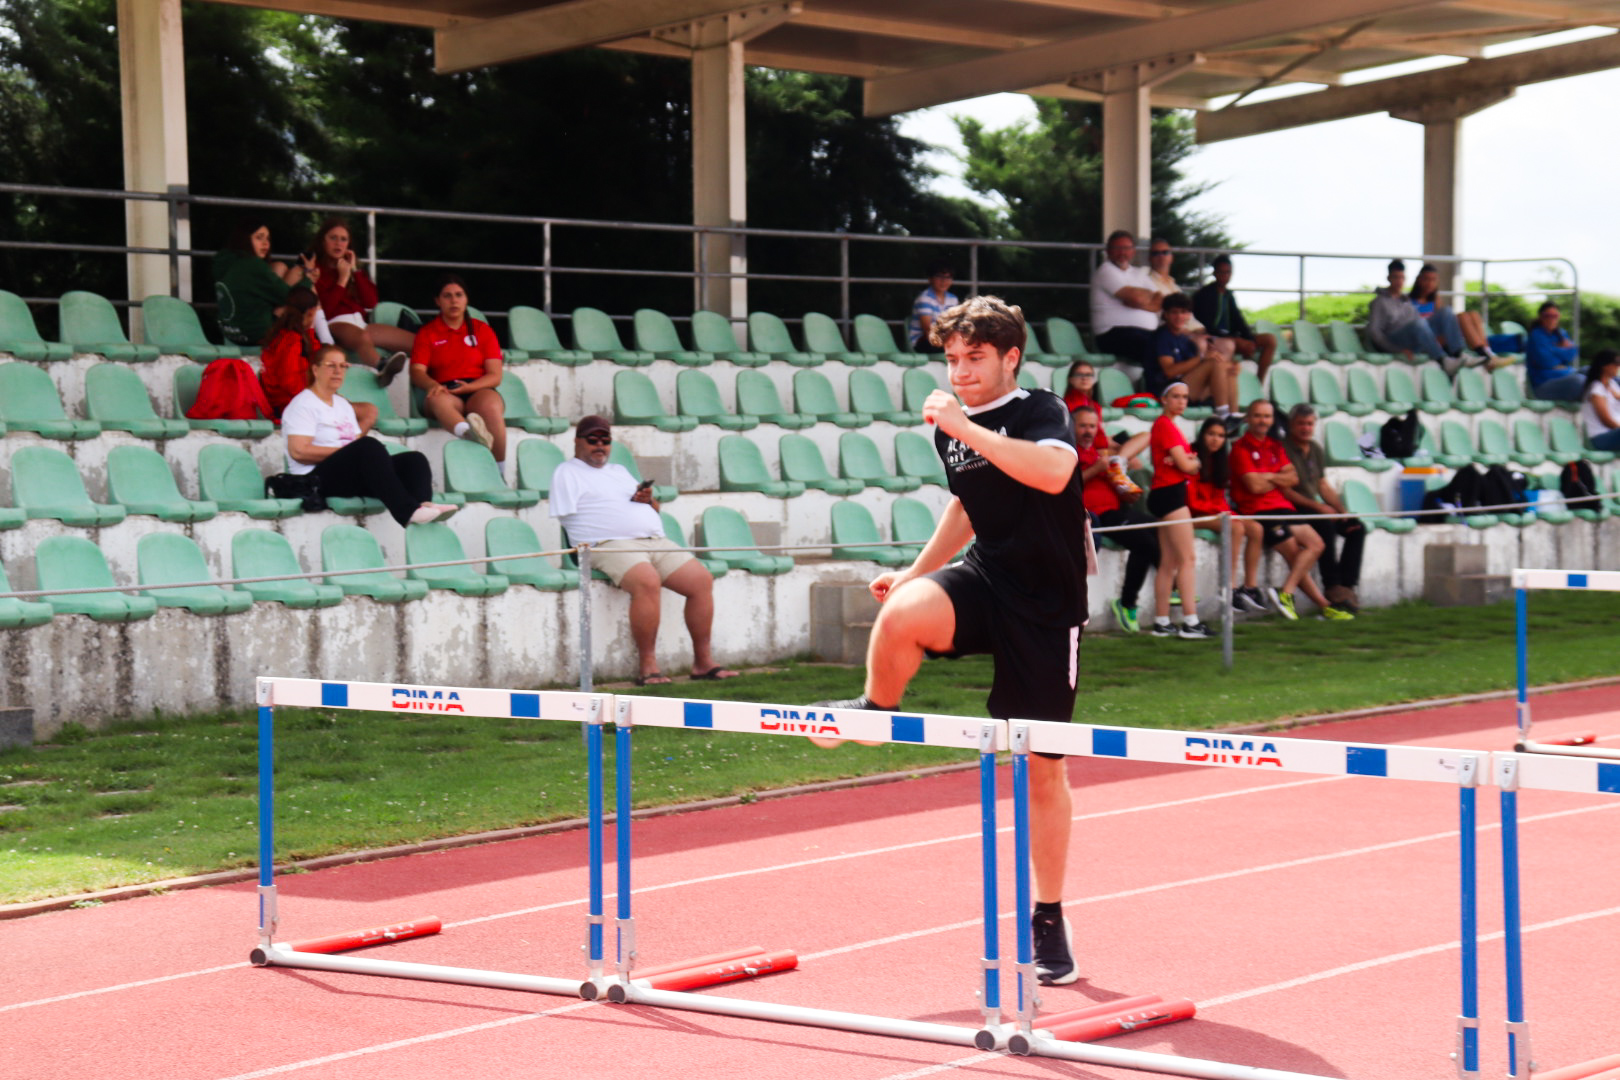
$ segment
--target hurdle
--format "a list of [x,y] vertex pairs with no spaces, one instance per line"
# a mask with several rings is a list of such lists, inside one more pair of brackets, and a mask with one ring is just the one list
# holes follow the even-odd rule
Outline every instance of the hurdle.
[[[943,1043],[989,1050],[1003,1046],[1007,1032],[1001,1012],[997,864],[997,814],[996,751],[1006,749],[1004,722],[949,716],[621,695],[614,700],[617,868],[616,978],[598,985],[610,1002],[653,1006]],[[665,986],[635,970],[637,949],[631,905],[632,823],[631,813],[632,733],[635,726],[850,740],[878,743],[898,742],[979,751],[981,847],[984,911],[983,985],[974,992],[984,1021],[978,1028],[761,1001],[708,997]]]
[[1620,760],[1620,750],[1590,745],[1596,738],[1592,733],[1583,733],[1558,739],[1536,741],[1531,738],[1532,717],[1528,691],[1527,659],[1528,651],[1528,595],[1531,590],[1574,590],[1620,592],[1620,571],[1572,571],[1518,568],[1512,572],[1511,580],[1515,593],[1516,678],[1517,686],[1516,711],[1518,732],[1515,750],[1521,753],[1554,754]]
[[[1520,904],[1520,866],[1518,832],[1518,792],[1524,788],[1590,794],[1620,794],[1620,763],[1545,753],[1496,753],[1493,762],[1494,781],[1500,792],[1506,1005],[1509,1077],[1528,1076],[1537,1069],[1530,1051],[1530,1032],[1526,1012],[1523,976],[1522,919]],[[1620,1053],[1581,1065],[1567,1067],[1537,1076],[1565,1080],[1603,1080],[1620,1067]]]
[[[1286,773],[1359,776],[1449,784],[1459,789],[1462,947],[1462,1006],[1457,1025],[1455,1059],[1460,1077],[1479,1076],[1475,808],[1485,754],[1442,748],[1333,742],[1264,736],[1231,736],[1217,733],[1015,720],[1009,722],[1013,765],[1013,795],[1020,851],[1027,848],[1029,786],[1027,756],[1035,752],[1147,762]],[[1099,1029],[1076,1022],[1072,1012],[1037,1021],[1038,999],[1021,978],[1017,988],[1017,1031],[1007,1043],[1013,1053],[1219,1080],[1327,1080],[1319,1076],[1113,1048],[1068,1040]],[[1017,947],[1020,975],[1032,953],[1031,904],[1021,903],[1017,915]],[[1019,897],[1027,896],[1030,867],[1026,857],[1016,864]],[[1192,1015],[1190,1009],[1169,1010],[1161,998],[1148,1016],[1170,1013],[1162,1023]]]
[[592,812],[589,827],[595,867],[587,945],[596,976],[600,976],[602,896],[600,873],[602,824],[600,728],[590,722],[607,710],[609,700],[600,695],[548,691],[542,692],[262,677],[257,680],[259,799],[258,945],[249,954],[253,966],[297,968],[509,989],[574,997],[586,996],[590,981],[344,955],[347,950],[440,931],[439,919],[425,919],[294,943],[275,942],[279,919],[274,860],[274,710],[279,706],[386,712],[453,712],[464,716],[555,720],[585,723],[597,735],[590,765]]

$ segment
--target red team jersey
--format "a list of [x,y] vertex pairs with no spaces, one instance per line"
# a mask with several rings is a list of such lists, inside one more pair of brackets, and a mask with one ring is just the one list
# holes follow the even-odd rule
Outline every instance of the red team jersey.
[[1290,466],[1285,448],[1281,443],[1268,437],[1246,434],[1232,443],[1229,461],[1231,480],[1232,500],[1240,514],[1249,515],[1264,511],[1293,509],[1293,505],[1281,491],[1276,489],[1259,494],[1250,493],[1241,478],[1248,473],[1277,473]]
[[411,354],[411,364],[425,366],[431,378],[442,384],[452,381],[478,379],[486,373],[486,361],[503,357],[495,333],[486,323],[466,316],[460,328],[453,330],[446,325],[441,317],[436,317],[417,332]]
[[[1084,481],[1082,494],[1086,509],[1098,515],[1121,508],[1121,501],[1105,469],[1089,480]],[[1095,439],[1091,445],[1078,448],[1079,469],[1083,471],[1097,463],[1111,448],[1108,438],[1099,425]]]
[[1165,460],[1171,447],[1179,446],[1188,454],[1192,453],[1190,445],[1178,426],[1168,415],[1162,415],[1152,423],[1150,438],[1150,451],[1153,461],[1153,476],[1151,485],[1153,489],[1170,486],[1188,480],[1188,475]]

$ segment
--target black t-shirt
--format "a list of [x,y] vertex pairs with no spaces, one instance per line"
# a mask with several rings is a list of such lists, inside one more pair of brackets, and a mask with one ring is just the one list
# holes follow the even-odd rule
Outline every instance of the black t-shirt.
[[[1067,627],[1084,624],[1087,606],[1085,536],[1087,517],[1082,497],[1081,469],[1077,465],[1063,491],[1051,495],[1009,477],[968,446],[935,429],[936,448],[944,461],[951,491],[961,501],[977,537],[965,561],[982,573],[1010,612],[1045,625]],[[1034,442],[1052,441],[1073,448],[1075,444],[1069,415],[1060,398],[1047,390],[1019,390],[1002,404],[969,417],[974,423],[1013,438]]]

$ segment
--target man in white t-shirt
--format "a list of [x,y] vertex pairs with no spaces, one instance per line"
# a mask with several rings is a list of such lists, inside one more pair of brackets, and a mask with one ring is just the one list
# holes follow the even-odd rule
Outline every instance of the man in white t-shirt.
[[693,680],[720,680],[738,675],[714,663],[710,646],[713,611],[713,576],[691,553],[677,549],[665,536],[651,482],[639,484],[629,470],[608,460],[612,443],[611,424],[604,416],[585,416],[576,427],[575,456],[555,469],[549,499],[550,512],[568,532],[570,542],[590,544],[592,568],[601,570],[620,588],[630,594],[630,630],[639,655],[638,686],[666,684],[672,681],[658,669],[655,647],[661,612],[661,588],[667,588],[685,597],[685,621],[693,643]]
[[1098,267],[1091,282],[1091,327],[1097,347],[1128,362],[1144,366],[1157,361],[1154,345],[1162,299],[1148,268],[1132,266],[1136,245],[1132,234],[1125,230],[1117,230],[1108,237],[1106,248],[1107,260]]

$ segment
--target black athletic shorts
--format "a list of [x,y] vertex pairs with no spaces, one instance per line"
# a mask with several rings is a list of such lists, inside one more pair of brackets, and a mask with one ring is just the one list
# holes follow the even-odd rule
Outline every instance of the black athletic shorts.
[[1267,510],[1254,512],[1251,516],[1268,520],[1261,521],[1263,545],[1268,550],[1292,538],[1291,526],[1299,523],[1294,510]]
[[[955,610],[955,636],[952,650],[928,655],[949,658],[970,655],[992,655],[994,662],[994,675],[987,708],[993,718],[1071,722],[1076,700],[1081,626],[1052,627],[1032,622],[997,596],[980,572],[965,562],[925,575],[943,587]],[[1055,759],[1064,755],[1042,754]]]
[[1187,495],[1188,485],[1186,481],[1181,481],[1175,484],[1150,489],[1147,500],[1147,511],[1156,519],[1161,519],[1177,510],[1187,506]]

